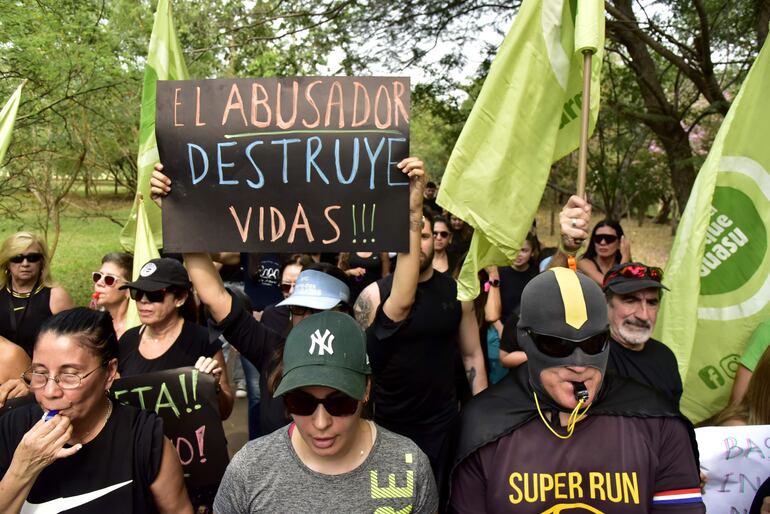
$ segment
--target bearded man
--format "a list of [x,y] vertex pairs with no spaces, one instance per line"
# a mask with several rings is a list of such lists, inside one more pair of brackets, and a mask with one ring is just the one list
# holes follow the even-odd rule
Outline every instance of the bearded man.
[[661,282],[663,274],[660,268],[653,267],[637,262],[619,264],[610,269],[604,278],[603,288],[607,302],[611,339],[608,368],[621,375],[657,389],[671,397],[678,404],[682,394],[682,384],[675,355],[667,346],[651,337],[657,317],[662,291],[667,289]]

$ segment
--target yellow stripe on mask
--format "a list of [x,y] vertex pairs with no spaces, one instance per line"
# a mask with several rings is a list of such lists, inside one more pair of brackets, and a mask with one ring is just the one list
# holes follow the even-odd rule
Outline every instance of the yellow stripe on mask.
[[576,273],[566,268],[558,268],[551,268],[556,278],[561,294],[564,307],[566,324],[576,329],[580,329],[587,320],[587,310],[579,279]]

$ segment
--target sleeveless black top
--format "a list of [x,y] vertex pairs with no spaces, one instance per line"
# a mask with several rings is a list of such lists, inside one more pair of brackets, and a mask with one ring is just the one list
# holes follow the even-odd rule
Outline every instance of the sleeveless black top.
[[20,346],[31,356],[33,347],[39,331],[40,325],[51,316],[50,303],[51,287],[46,287],[38,288],[36,292],[28,297],[17,297],[6,288],[0,290],[0,335]]

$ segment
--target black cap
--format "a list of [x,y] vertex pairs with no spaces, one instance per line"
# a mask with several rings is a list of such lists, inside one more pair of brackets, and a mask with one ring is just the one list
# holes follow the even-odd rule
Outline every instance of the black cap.
[[628,262],[615,265],[606,273],[603,283],[603,290],[606,292],[608,290],[616,294],[627,294],[642,290],[652,288],[669,290],[661,282],[663,276],[663,272],[660,268],[648,266],[639,262]]
[[120,289],[124,289],[129,288],[144,291],[153,292],[171,286],[177,286],[184,289],[189,289],[191,285],[187,272],[183,265],[177,260],[169,258],[160,258],[151,260],[141,267],[138,280],[121,285]]

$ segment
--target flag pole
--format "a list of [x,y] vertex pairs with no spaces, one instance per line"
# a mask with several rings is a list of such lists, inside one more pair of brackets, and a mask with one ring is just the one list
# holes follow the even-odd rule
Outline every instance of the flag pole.
[[577,181],[577,197],[585,198],[585,191],[587,170],[588,140],[591,91],[591,84],[592,62],[593,52],[586,50],[583,54],[583,83],[581,113],[581,121],[579,147],[578,174]]

